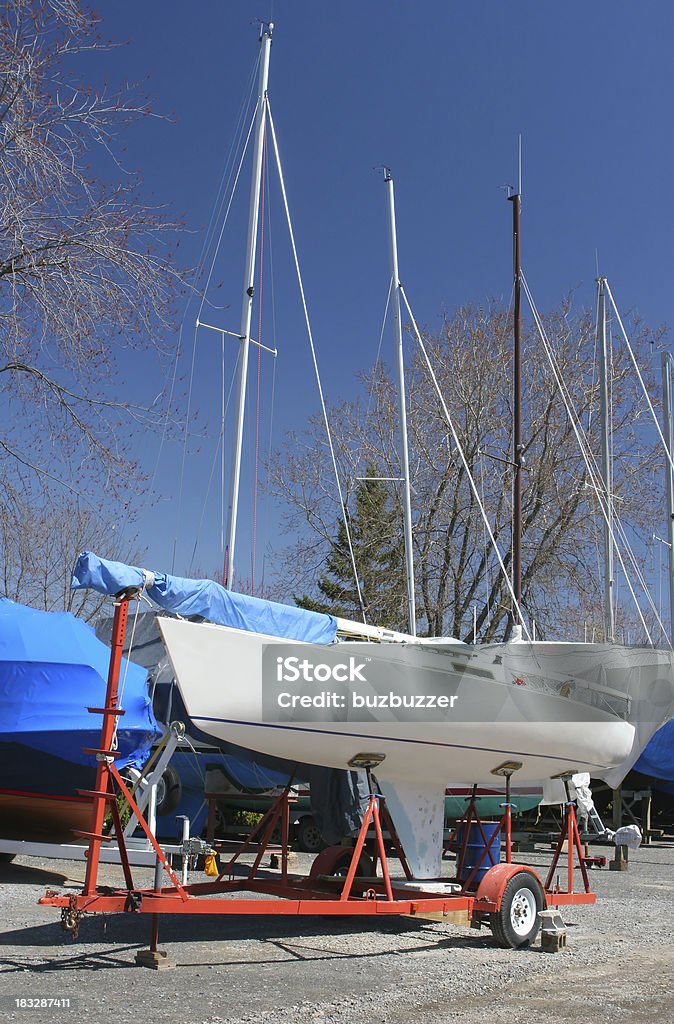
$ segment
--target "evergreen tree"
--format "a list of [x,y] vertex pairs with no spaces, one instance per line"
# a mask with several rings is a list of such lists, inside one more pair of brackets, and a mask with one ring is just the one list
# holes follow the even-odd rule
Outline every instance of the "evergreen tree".
[[[406,593],[402,517],[387,485],[379,480],[366,478],[358,482],[354,492],[355,512],[348,517],[355,560],[367,622],[394,629],[407,629]],[[304,594],[294,599],[300,607],[360,621],[363,616],[355,581],[345,522],[340,518],[336,537],[331,543],[325,572],[318,580],[316,598]],[[372,478],[374,471],[370,466],[366,475]]]

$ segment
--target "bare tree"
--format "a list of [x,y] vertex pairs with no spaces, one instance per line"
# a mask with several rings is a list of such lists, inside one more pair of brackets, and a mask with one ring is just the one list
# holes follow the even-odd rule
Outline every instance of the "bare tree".
[[[523,505],[523,605],[541,635],[578,637],[588,615],[598,636],[602,635],[599,552],[601,524],[597,499],[577,442],[572,422],[575,418],[596,458],[599,452],[598,382],[596,368],[593,317],[588,313],[572,314],[569,302],[545,316],[545,326],[573,402],[573,418],[565,408],[532,325],[525,333],[525,463]],[[412,359],[407,379],[417,597],[422,627],[429,635],[450,635],[472,640],[474,620],[478,640],[508,636],[512,626],[512,603],[463,463],[459,457],[432,383],[417,350]],[[425,343],[507,571],[511,568],[511,319],[502,309],[470,306],[446,317],[439,333],[425,336]],[[293,592],[313,593],[337,531],[334,495],[321,423],[311,422],[305,435],[290,437],[283,453],[277,453],[272,476],[274,491],[288,502],[287,530],[307,533],[287,551],[282,566]],[[648,426],[646,404],[640,397],[626,352],[616,347],[612,378],[614,489],[620,516],[645,536],[656,522],[661,492],[653,489],[652,469],[662,462]],[[399,477],[396,386],[383,365],[377,365],[365,380],[369,402],[344,403],[331,413],[342,478],[351,501],[356,480],[367,464],[384,477]],[[637,351],[648,352],[660,336],[635,323]],[[404,590],[403,579],[390,582]],[[394,495],[400,511],[400,493]]]
[[[128,400],[118,356],[124,349],[161,351],[175,297],[182,286],[170,246],[178,226],[164,209],[147,205],[139,175],[122,167],[117,154],[120,133],[135,119],[153,116],[146,100],[135,87],[96,90],[78,77],[78,57],[103,54],[112,47],[98,35],[98,18],[75,0],[6,0],[0,6],[0,360],[0,484],[7,498],[3,505],[5,542],[20,543],[10,535],[18,519],[11,514],[11,495],[20,495],[22,534],[30,521],[42,530],[51,516],[67,513],[53,485],[56,481],[73,500],[84,494],[95,495],[104,521],[106,494],[128,495],[141,480],[128,443],[136,428],[146,429],[159,418],[150,401],[143,407]],[[17,577],[5,580],[5,592],[17,593]],[[16,561],[5,552],[5,572]],[[71,566],[61,567],[65,578]]]
[[78,555],[84,549],[105,550],[107,557],[139,562],[134,538],[122,533],[121,525],[103,512],[95,512],[70,496],[57,493],[47,502],[40,505],[24,499],[20,493],[5,490],[0,506],[0,588],[3,595],[13,600],[46,611],[68,611],[88,621],[94,621],[109,599],[90,590],[72,590],[70,584],[73,568]]
[[[77,55],[109,49],[96,34],[98,19],[75,0],[7,0],[0,11],[3,41],[0,54],[0,388],[12,415],[1,417],[0,444],[4,450],[3,469],[19,462],[43,478],[61,476],[70,484],[78,470],[83,477],[97,473],[96,485],[112,486],[124,460],[124,446],[116,433],[120,414],[146,415],[124,399],[120,388],[111,387],[119,372],[115,359],[119,349],[156,347],[168,320],[179,279],[167,244],[177,226],[161,208],[150,208],[144,200],[139,176],[124,169],[115,156],[118,133],[132,120],[150,115],[147,103],[133,88],[96,91],[77,78]],[[100,176],[91,172],[92,159],[101,170]]]

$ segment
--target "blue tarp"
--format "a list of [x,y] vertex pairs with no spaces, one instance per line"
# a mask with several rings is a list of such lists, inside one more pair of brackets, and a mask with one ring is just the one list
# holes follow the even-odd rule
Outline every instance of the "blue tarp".
[[[211,622],[253,632],[311,643],[326,644],[335,641],[337,622],[333,616],[306,610],[232,592],[215,582],[207,579],[191,580],[153,571],[146,589],[148,596],[162,608],[185,617],[199,616]],[[72,585],[74,589],[89,588],[111,596],[131,587],[141,588],[146,580],[145,570],[122,563],[103,559],[91,552],[84,552],[79,557],[74,569]]]
[[[110,649],[98,640],[92,628],[71,614],[39,611],[0,597],[0,741],[25,745],[79,764],[96,763],[80,750],[83,745],[98,747],[102,718],[87,711],[87,707],[101,707],[105,698]],[[153,713],[147,686],[147,671],[123,660],[120,678],[124,680],[122,707],[126,710],[118,728],[118,746],[122,755],[116,762],[121,766],[130,764],[140,768],[147,759],[152,743],[161,733]]]
[[674,718],[660,728],[651,739],[634,766],[634,770],[657,779],[666,780],[674,780]]

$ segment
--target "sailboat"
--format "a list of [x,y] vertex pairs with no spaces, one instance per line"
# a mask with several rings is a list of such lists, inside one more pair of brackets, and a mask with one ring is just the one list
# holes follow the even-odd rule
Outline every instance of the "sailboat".
[[[108,594],[140,589],[162,607],[181,617],[159,618],[159,625],[189,717],[200,730],[218,739],[285,759],[342,769],[366,768],[375,772],[416,880],[440,876],[446,784],[492,783],[500,776],[519,784],[588,772],[616,783],[674,709],[674,660],[672,652],[614,645],[535,642],[522,638],[521,597],[521,552],[516,538],[514,556],[513,607],[519,617],[511,642],[468,645],[453,639],[417,637],[411,600],[409,632],[402,633],[237,594],[232,589],[247,359],[250,337],[262,147],[272,25],[263,25],[251,196],[238,365],[240,402],[235,441],[225,588],[211,581],[193,581],[101,559],[88,551],[78,559],[73,585],[89,586]],[[519,193],[513,195],[515,242],[515,393],[522,387],[519,357]],[[516,414],[514,437],[515,490],[514,535],[520,534],[521,417]],[[390,191],[393,290],[398,334],[400,330],[400,301],[391,180]],[[405,530],[409,593],[414,592],[409,504],[405,505]],[[408,477],[403,443],[403,476]],[[405,404],[401,375],[401,412]],[[209,621],[188,621],[193,615]]]
[[[95,752],[100,736],[100,715],[89,712],[101,706],[104,696],[111,649],[97,639],[90,626],[69,613],[40,611],[0,597],[0,838],[59,841],[71,839],[73,829],[87,829],[91,815],[91,797],[81,792],[93,788],[97,764]],[[142,769],[161,731],[152,711],[145,670],[125,661],[125,714],[116,733],[117,764],[123,768]]]
[[[513,776],[517,784],[586,772],[616,785],[674,708],[674,668],[672,652],[607,644],[520,642],[469,645],[453,640],[419,638],[239,594],[208,580],[189,580],[105,560],[89,552],[80,555],[74,573],[74,585],[110,594],[140,590],[165,610],[209,620],[196,622],[182,617],[159,617],[158,622],[188,714],[197,727],[214,738],[287,760],[339,768],[374,767],[415,878],[431,878],[440,875],[445,786],[449,783],[493,783],[497,776]],[[273,681],[263,659],[276,664],[278,653],[316,664],[365,666],[357,690],[367,706],[311,710],[295,715],[278,705],[275,716],[268,715]],[[373,702],[393,692],[427,700],[428,696],[456,697],[452,708],[416,708],[405,715],[393,707],[373,709]]]

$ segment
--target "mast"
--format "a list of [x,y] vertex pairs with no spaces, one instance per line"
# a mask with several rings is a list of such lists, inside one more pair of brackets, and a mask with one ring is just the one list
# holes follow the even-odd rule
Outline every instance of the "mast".
[[384,179],[387,187],[389,222],[389,230],[394,332],[396,342],[399,386],[400,453],[403,478],[403,502],[409,632],[412,636],[416,635],[415,587],[412,539],[412,524],[406,405],[405,389],[403,344],[400,295],[401,283],[399,278],[393,178],[389,168],[384,168]]
[[674,641],[674,473],[672,467],[672,455],[674,451],[674,430],[672,416],[671,391],[671,355],[663,351],[662,356],[663,397],[663,406],[665,422],[665,438],[668,455],[667,464],[667,499],[669,550],[669,590],[670,612],[670,640]]
[[513,311],[514,327],[513,378],[513,465],[514,469],[513,488],[512,566],[513,570],[512,582],[516,605],[513,611],[513,624],[521,628],[522,550],[522,395],[521,370],[521,264],[520,241],[521,185],[521,148],[520,151],[520,167],[517,191],[507,197],[513,203],[513,255],[514,301]]
[[236,419],[228,512],[228,539],[225,557],[225,587],[232,588],[234,578],[234,560],[243,438],[246,389],[255,276],[255,260],[258,231],[263,157],[264,135],[267,109],[266,104],[270,53],[273,25],[270,21],[260,25],[260,41],[262,48],[258,81],[258,92],[249,211],[240,332],[240,348],[238,364]]
[[609,365],[606,329],[606,278],[599,278],[597,282],[598,288],[598,345],[600,360],[601,445],[601,472],[605,502],[604,531],[604,622],[605,640],[611,644],[615,639],[614,589],[614,555],[612,533],[613,511],[610,448],[610,425],[608,383]]

